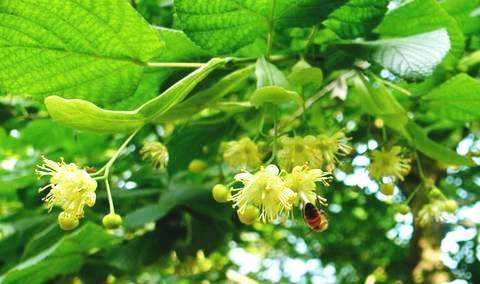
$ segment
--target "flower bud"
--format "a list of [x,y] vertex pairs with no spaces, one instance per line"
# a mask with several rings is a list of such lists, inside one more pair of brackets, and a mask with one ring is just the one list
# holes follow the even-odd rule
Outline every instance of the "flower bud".
[[410,212],[410,208],[407,204],[403,203],[401,204],[400,204],[396,207],[396,211],[401,214],[405,215],[409,213]]
[[64,211],[65,212],[61,212],[58,216],[58,223],[61,229],[64,230],[72,230],[76,228],[79,224],[79,220],[73,215]]
[[116,229],[121,226],[122,222],[122,218],[120,215],[113,213],[109,213],[109,214],[104,216],[102,220],[103,225],[108,229]]
[[380,128],[379,129],[384,127],[384,120],[380,118],[376,118],[374,121],[374,125],[376,128]]
[[446,200],[444,204],[445,211],[446,211],[453,214],[457,210],[458,206],[456,201],[451,199],[447,200]]
[[188,166],[188,170],[193,173],[199,173],[205,170],[208,166],[208,164],[204,161],[197,159],[193,159]]
[[257,207],[250,205],[248,205],[243,212],[237,211],[238,216],[240,221],[245,224],[249,225],[255,222],[259,215],[259,210]]
[[390,183],[386,183],[388,184],[383,184],[380,186],[380,190],[384,195],[388,196],[392,196],[394,193],[394,184]]
[[224,203],[229,201],[231,197],[231,193],[230,190],[224,185],[222,184],[218,184],[214,186],[212,190],[213,197],[215,200],[216,201],[220,203]]
[[443,197],[443,193],[436,187],[432,188],[428,194],[431,199],[438,199]]

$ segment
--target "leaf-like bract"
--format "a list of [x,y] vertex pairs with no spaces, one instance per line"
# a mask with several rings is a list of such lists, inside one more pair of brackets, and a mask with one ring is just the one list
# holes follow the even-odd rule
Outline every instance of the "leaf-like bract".
[[463,122],[476,120],[480,119],[480,82],[477,80],[465,74],[459,74],[433,90],[422,98],[428,107],[429,110],[435,113],[440,117]]
[[27,95],[40,99],[50,95],[56,95],[64,97],[88,99],[101,105],[111,105],[134,93],[138,87],[143,75],[146,61],[158,54],[164,45],[157,34],[132,8],[127,1],[106,0],[4,0],[0,2],[0,88],[9,94]]
[[196,70],[172,86],[164,92],[152,100],[148,101],[137,109],[132,111],[117,111],[107,110],[100,108],[91,102],[79,99],[66,99],[56,96],[50,96],[45,99],[45,104],[49,113],[54,120],[58,122],[76,129],[97,132],[111,133],[132,132],[147,123],[155,120],[159,120],[161,116],[186,97],[195,86],[214,70],[226,62],[225,59],[214,58],[202,67]]
[[440,64],[450,49],[450,40],[446,29],[441,29],[417,35],[401,38],[387,39],[366,43],[369,46],[374,47],[371,56],[373,60],[401,77],[413,79],[424,77],[430,75],[438,64]]

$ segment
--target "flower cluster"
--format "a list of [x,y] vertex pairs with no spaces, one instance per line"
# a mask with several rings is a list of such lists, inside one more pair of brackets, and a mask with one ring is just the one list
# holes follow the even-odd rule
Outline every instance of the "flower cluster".
[[417,221],[419,225],[423,227],[428,225],[434,222],[446,222],[448,214],[454,214],[457,208],[457,203],[453,200],[447,199],[441,200],[443,199],[437,199],[432,202],[427,204],[423,206],[419,212]]
[[43,164],[38,166],[37,173],[40,177],[47,176],[51,176],[49,184],[39,190],[41,192],[48,189],[49,191],[43,199],[50,211],[55,206],[60,207],[63,211],[58,218],[60,226],[64,229],[74,229],[78,224],[78,220],[82,218],[84,214],[84,205],[91,207],[95,204],[97,183],[85,170],[72,163],[67,164],[62,160],[59,162],[52,161],[43,157]]
[[232,201],[234,206],[238,211],[239,219],[244,223],[251,224],[258,218],[263,222],[270,222],[275,220],[282,216],[286,216],[290,214],[294,206],[300,203],[316,203],[318,197],[316,193],[316,182],[328,183],[328,174],[318,169],[309,169],[305,166],[301,167],[295,167],[291,173],[281,172],[277,166],[269,164],[266,168],[262,167],[255,174],[245,171],[234,176],[235,181],[240,182],[243,186],[239,188],[233,188],[231,196],[227,191],[228,189],[224,186],[216,185],[213,189],[213,194],[216,201],[223,202]]
[[388,150],[380,150],[373,151],[372,156],[372,162],[369,168],[369,170],[371,177],[377,180],[381,180],[385,177],[391,178],[393,180],[398,179],[403,180],[406,175],[410,172],[410,159],[403,157],[401,153],[403,152],[402,147],[395,146]]
[[418,214],[417,223],[421,226],[426,226],[434,222],[445,222],[449,214],[454,214],[458,207],[456,201],[451,199],[447,199],[443,193],[438,188],[433,185],[429,192],[428,196],[431,202],[427,204],[422,207]]
[[150,160],[155,168],[157,168],[161,169],[165,168],[169,160],[169,154],[167,149],[166,146],[159,142],[146,142],[143,146],[139,153],[142,155],[143,160]]
[[297,166],[307,166],[311,168],[325,168],[330,171],[334,169],[338,160],[338,156],[349,154],[352,149],[348,144],[348,139],[343,131],[339,131],[331,135],[322,134],[317,136],[308,135],[303,137],[298,136],[292,137],[282,136],[279,141],[281,146],[277,156],[281,169],[290,170]]
[[223,158],[226,163],[231,167],[235,169],[255,169],[259,167],[262,163],[262,156],[256,144],[248,137],[244,137],[237,141],[230,141],[226,142],[222,145],[223,151]]

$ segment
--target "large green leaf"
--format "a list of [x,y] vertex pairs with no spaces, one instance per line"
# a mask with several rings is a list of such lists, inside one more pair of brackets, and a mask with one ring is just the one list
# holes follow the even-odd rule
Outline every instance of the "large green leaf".
[[371,58],[376,62],[398,75],[405,78],[416,79],[428,76],[432,74],[437,65],[441,63],[450,49],[450,40],[446,29],[441,29],[430,32],[401,38],[386,39],[369,42],[360,43],[371,49]]
[[241,0],[175,0],[176,24],[182,30],[200,46],[217,54],[223,54],[234,51],[253,42],[258,38],[266,38],[266,34],[272,25],[278,27],[309,26],[316,24],[333,9],[345,2],[344,0],[265,0],[261,1]]
[[452,16],[456,19],[460,27],[464,33],[468,35],[472,35],[480,32],[480,17],[474,14],[475,9],[480,8],[480,0],[447,0],[442,2],[441,3],[442,7]]
[[[208,53],[200,48],[187,37],[183,32],[179,30],[157,27],[156,29],[160,38],[164,41],[165,47],[159,55],[151,59],[152,62],[176,62],[202,60],[208,57]],[[168,68],[146,67],[143,73],[142,78],[134,94],[115,104],[115,109],[132,109],[140,106],[147,101],[155,97],[159,94],[160,86],[175,72],[179,72],[178,68]]]
[[425,103],[429,110],[435,113],[439,116],[457,121],[471,121],[480,119],[480,82],[476,79],[472,78],[465,74],[460,74],[452,78],[423,97],[422,100]]
[[380,34],[381,38],[396,38],[417,35],[441,29],[446,29],[450,40],[451,49],[443,62],[452,63],[460,58],[464,50],[464,41],[463,34],[455,19],[448,14],[440,5],[436,0],[414,0],[388,13],[378,27],[374,31]]
[[27,95],[40,99],[50,95],[55,95],[70,98],[88,99],[98,104],[109,105],[120,101],[136,91],[143,76],[146,62],[157,54],[164,47],[157,34],[131,7],[127,1],[109,0],[2,0],[0,4],[0,87],[10,94]]
[[342,38],[346,39],[350,39],[367,36],[375,26],[377,26],[380,21],[383,17],[387,10],[387,6],[390,1],[388,0],[349,0],[346,4],[342,6],[329,15],[327,19],[322,23]]
[[116,111],[101,109],[94,104],[88,101],[77,99],[66,99],[56,96],[46,97],[45,104],[49,113],[54,120],[65,125],[81,130],[110,133],[131,132],[149,122],[160,119],[162,115],[186,97],[192,89],[210,73],[217,68],[225,63],[227,59],[222,59],[214,58],[207,63],[178,82],[157,97],[147,102],[137,109],[133,111]]
[[42,283],[56,276],[71,273],[79,269],[82,265],[84,260],[84,256],[94,250],[111,246],[118,242],[117,238],[109,234],[101,227],[92,223],[87,223],[80,228],[62,238],[52,246],[44,250],[38,254],[24,261],[11,269],[0,278],[0,283],[4,284],[15,283]]

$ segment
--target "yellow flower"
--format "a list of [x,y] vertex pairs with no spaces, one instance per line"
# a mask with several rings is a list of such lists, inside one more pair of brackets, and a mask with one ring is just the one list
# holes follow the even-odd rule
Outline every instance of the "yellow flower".
[[234,203],[234,207],[237,207],[240,215],[252,205],[260,209],[260,219],[264,222],[274,221],[280,215],[285,212],[288,213],[291,209],[296,200],[296,193],[286,186],[280,177],[278,167],[274,165],[270,165],[265,168],[261,168],[257,173],[253,174],[246,172],[235,175],[235,180],[242,182],[244,186],[238,189],[234,189],[235,193],[231,196]]
[[262,157],[260,153],[256,144],[248,137],[244,137],[237,141],[232,141],[226,142],[223,146],[223,159],[230,167],[238,169],[243,168],[241,169],[247,168],[254,169],[259,167],[262,163]]
[[372,156],[373,160],[369,168],[370,175],[376,180],[380,180],[384,177],[397,178],[400,180],[403,180],[404,176],[408,174],[410,170],[410,159],[404,158],[401,154],[403,148],[396,146],[391,148],[391,150],[373,151]]
[[302,137],[298,136],[292,137],[282,136],[279,140],[281,148],[277,153],[277,159],[281,168],[288,171],[292,169],[296,166],[302,166],[307,165],[313,168],[319,168],[322,163],[322,157],[318,155],[315,155],[314,149],[314,145],[315,137],[311,136]]
[[51,176],[49,184],[39,190],[41,192],[49,188],[49,192],[44,199],[50,211],[55,205],[63,209],[65,213],[78,219],[83,217],[85,205],[92,207],[95,203],[96,198],[95,191],[97,187],[97,182],[88,174],[86,170],[78,168],[78,166],[72,163],[66,164],[63,160],[58,163],[47,159],[43,156],[43,164],[38,166],[36,171],[39,176]]
[[444,199],[442,200],[435,200],[432,202],[423,206],[419,212],[417,222],[419,225],[423,227],[435,222],[446,222],[448,214],[454,214],[457,208],[457,203],[453,200]]
[[323,171],[318,169],[309,169],[304,166],[302,167],[298,166],[293,169],[291,173],[287,174],[285,178],[285,185],[289,188],[296,192],[299,198],[305,203],[310,202],[308,203],[316,204],[317,198],[323,199],[316,194],[316,182],[321,182],[325,185],[328,185],[329,177],[329,173]]
[[347,155],[352,151],[352,147],[348,145],[348,139],[343,131],[338,131],[332,135],[322,134],[317,136],[315,141],[313,142],[316,151],[319,151],[324,163],[328,170],[333,170],[335,167],[335,165],[338,161],[338,156],[342,156]]
[[161,169],[165,168],[168,162],[169,158],[169,154],[167,149],[162,143],[158,142],[146,142],[143,146],[139,153],[142,155],[143,160],[149,159],[151,160],[154,167],[157,168]]

